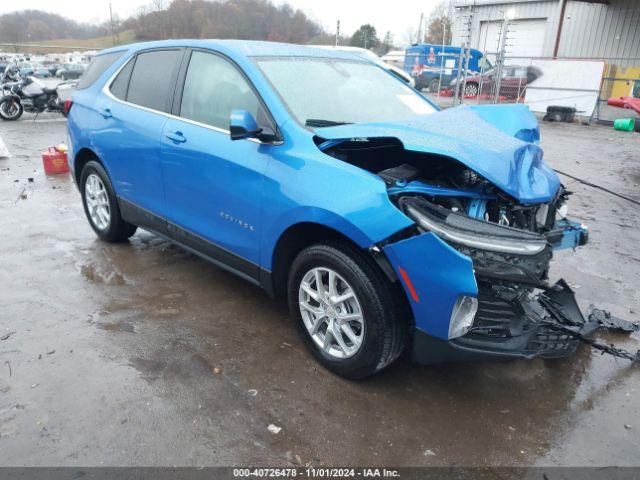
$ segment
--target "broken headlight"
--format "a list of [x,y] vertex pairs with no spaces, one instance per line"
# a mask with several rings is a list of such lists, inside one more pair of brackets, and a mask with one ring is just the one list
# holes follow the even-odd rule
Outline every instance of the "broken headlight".
[[453,308],[450,320],[448,336],[449,339],[456,338],[466,334],[471,327],[478,309],[478,303],[477,298],[464,295],[458,296],[458,298]]
[[476,249],[509,254],[526,255],[536,255],[546,248],[547,241],[543,236],[535,233],[498,225],[482,220],[478,220],[431,203],[419,197],[406,197],[399,200],[402,209],[409,216],[424,230],[432,232],[446,241]]

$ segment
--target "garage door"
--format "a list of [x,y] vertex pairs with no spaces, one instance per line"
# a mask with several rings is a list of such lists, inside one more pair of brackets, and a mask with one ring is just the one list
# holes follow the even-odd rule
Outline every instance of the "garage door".
[[476,48],[484,53],[491,62],[495,63],[496,55],[499,49],[499,46],[502,21],[482,21],[480,24],[480,29],[478,41]]
[[509,25],[506,43],[506,55],[512,57],[539,57],[543,55],[544,40],[545,36],[547,23],[546,19],[534,19],[526,20],[512,20]]

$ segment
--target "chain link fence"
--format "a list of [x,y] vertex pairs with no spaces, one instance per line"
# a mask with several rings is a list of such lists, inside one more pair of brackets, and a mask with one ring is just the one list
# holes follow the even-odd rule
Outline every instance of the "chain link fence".
[[[536,113],[544,114],[548,107],[558,106],[572,108],[580,119],[595,120],[610,122],[618,118],[639,118],[640,114],[632,108],[624,109],[613,105],[626,105],[621,97],[638,99],[636,108],[640,108],[640,56],[629,58],[542,57],[528,54],[536,50],[535,40],[516,28],[518,20],[508,19],[506,12],[501,20],[474,22],[475,11],[473,4],[465,8],[458,8],[452,31],[456,45],[412,45],[404,52],[394,52],[384,58],[412,75],[418,89],[443,108],[464,104],[525,103]],[[473,28],[479,29],[472,35]]]
[[476,105],[481,104],[520,103],[528,104],[535,112],[544,113],[546,107],[555,105],[575,108],[575,114],[580,118],[609,122],[619,118],[639,118],[640,114],[634,110],[609,105],[609,99],[624,97],[640,99],[640,58],[616,58],[588,59],[584,58],[516,56],[505,54],[485,52],[477,59],[478,52],[464,47],[439,47],[432,52],[412,53],[410,46],[406,53],[397,51],[384,57],[385,61],[405,70],[415,80],[415,87],[444,109],[460,104]]

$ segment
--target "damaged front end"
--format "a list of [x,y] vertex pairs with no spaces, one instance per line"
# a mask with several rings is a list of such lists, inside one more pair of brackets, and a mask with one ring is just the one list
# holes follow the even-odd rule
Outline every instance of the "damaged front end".
[[[503,224],[478,219],[438,204],[439,198],[413,194],[403,194],[397,189],[394,193],[396,205],[416,222],[416,232],[404,239],[381,247],[393,264],[402,268],[405,273],[402,277],[405,285],[410,281],[415,295],[412,304],[416,326],[413,354],[416,361],[426,363],[489,357],[555,358],[565,356],[576,350],[580,336],[589,337],[598,327],[599,323],[583,316],[568,285],[562,280],[552,286],[547,285],[548,273],[553,248],[548,235],[556,230],[555,221],[549,229],[537,222],[531,231],[505,225],[513,216],[503,212]],[[445,285],[432,273],[437,270],[453,281]],[[586,242],[586,229],[579,226],[578,244]],[[447,318],[446,311],[451,310],[446,328],[438,327],[439,319]],[[449,265],[442,265],[447,257],[458,258]],[[435,254],[425,262],[425,248]],[[564,247],[560,238],[555,244],[556,248]],[[573,230],[567,236],[576,237]],[[467,205],[467,210],[478,207]],[[467,201],[473,205],[474,198]]]
[[316,130],[318,148],[331,156],[375,174],[385,182],[391,203],[414,222],[413,226],[375,245],[372,251],[384,253],[406,293],[415,321],[413,356],[420,364],[481,358],[555,358],[569,355],[581,341],[609,353],[631,359],[637,356],[594,342],[590,337],[602,324],[595,315],[583,316],[568,285],[562,279],[553,286],[548,283],[549,264],[554,250],[575,248],[588,243],[588,228],[567,218],[565,202],[570,194],[543,160],[535,117],[523,106],[501,107],[453,108],[416,121],[385,125],[376,124],[346,125]]

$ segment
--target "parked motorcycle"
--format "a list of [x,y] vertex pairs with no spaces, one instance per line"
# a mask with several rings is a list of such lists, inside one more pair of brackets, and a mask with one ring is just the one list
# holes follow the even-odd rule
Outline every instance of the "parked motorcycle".
[[2,96],[0,99],[0,118],[10,121],[19,119],[24,111],[38,114],[42,112],[57,112],[64,113],[63,103],[60,99],[58,93],[59,84],[56,88],[49,88],[33,77],[29,76],[19,81],[6,83],[2,85]]

